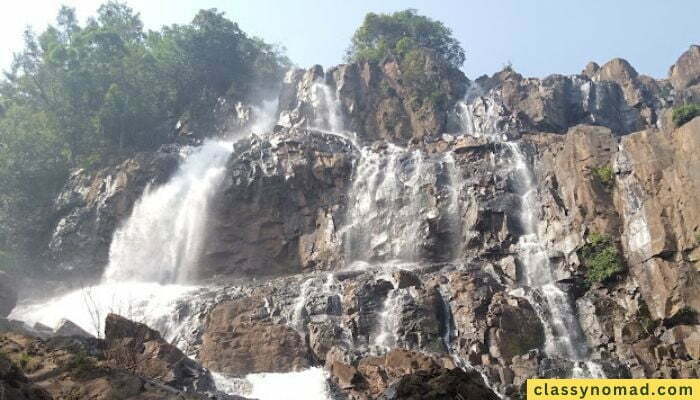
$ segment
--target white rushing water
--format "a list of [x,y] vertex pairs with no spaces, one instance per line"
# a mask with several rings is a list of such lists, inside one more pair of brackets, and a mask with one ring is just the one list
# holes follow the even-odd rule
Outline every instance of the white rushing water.
[[421,188],[430,175],[424,174],[424,157],[420,151],[408,151],[395,145],[388,145],[385,151],[377,152],[364,147],[357,165],[349,195],[349,202],[344,235],[346,262],[386,260],[398,259],[412,261],[417,259],[419,249],[416,245],[423,229],[423,213],[427,195]]
[[328,374],[323,368],[317,367],[298,372],[280,373],[270,373],[250,374],[243,378],[229,378],[222,374],[213,373],[215,383],[218,389],[229,394],[243,396],[260,400],[325,400],[330,398],[330,390],[328,384]]
[[109,264],[104,272],[103,282],[135,281],[142,282],[176,283],[189,281],[191,270],[196,268],[203,241],[206,237],[209,199],[224,177],[226,162],[233,150],[233,142],[217,141],[206,141],[202,146],[192,149],[176,174],[169,182],[153,189],[149,187],[135,204],[130,218],[114,233],[109,252]]
[[109,313],[116,313],[132,320],[144,323],[160,332],[169,341],[179,334],[180,323],[175,312],[178,303],[198,289],[194,286],[180,285],[165,285],[149,282],[117,282],[97,285],[73,291],[45,303],[21,305],[14,310],[10,318],[21,320],[31,325],[38,323],[54,328],[64,318],[68,319],[95,336],[100,336],[104,329],[104,320]]
[[336,133],[340,133],[344,131],[344,122],[340,100],[336,92],[326,84],[320,81],[316,81],[311,85],[310,99],[315,115],[313,128],[329,130]]
[[396,332],[399,326],[402,306],[402,294],[400,289],[394,288],[388,292],[387,296],[377,317],[377,331],[374,336],[373,343],[374,351],[379,354],[385,353],[393,348],[397,347],[397,337]]
[[[86,331],[100,337],[104,332],[104,320],[109,313],[115,313],[157,329],[165,339],[179,346],[186,354],[190,354],[183,330],[194,329],[189,324],[194,317],[180,315],[179,309],[197,305],[196,293],[202,288],[186,284],[193,281],[207,231],[209,203],[225,176],[226,163],[233,151],[233,141],[207,140],[200,146],[186,149],[178,170],[169,181],[158,187],[147,187],[140,198],[134,205],[131,215],[114,233],[109,252],[109,261],[100,283],[67,293],[42,303],[19,305],[10,317],[32,325],[39,323],[54,328],[63,318],[71,320]],[[251,374],[244,379],[229,379],[220,374],[213,373],[218,389],[229,394],[242,394],[255,399],[322,400],[329,398],[326,372],[320,368],[312,368],[304,371],[285,373]],[[266,132],[274,122],[273,113],[276,103],[272,102],[252,109],[256,117],[251,129]],[[295,314],[300,314],[310,288],[302,289]],[[328,291],[335,290],[333,276],[329,275],[324,286]],[[330,117],[332,130],[337,121]]]
[[585,357],[586,349],[585,341],[581,335],[579,326],[567,294],[557,287],[556,280],[547,252],[547,247],[545,241],[541,239],[538,230],[538,215],[539,205],[537,195],[537,188],[524,154],[519,144],[514,142],[504,142],[510,153],[511,159],[520,182],[521,208],[520,214],[521,224],[524,230],[519,242],[520,256],[524,266],[525,285],[532,288],[538,289],[542,296],[542,301],[538,302],[531,296],[526,296],[539,312],[545,329],[546,337],[545,351],[549,354],[573,360],[580,360]]

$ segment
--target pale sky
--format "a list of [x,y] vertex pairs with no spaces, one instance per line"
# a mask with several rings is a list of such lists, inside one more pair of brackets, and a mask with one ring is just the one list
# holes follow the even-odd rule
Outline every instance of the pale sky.
[[[601,64],[614,57],[626,58],[639,72],[659,78],[666,76],[669,66],[693,43],[700,43],[700,0],[661,1],[655,0],[568,0],[465,0],[461,1],[437,0],[360,0],[348,1],[326,0],[250,0],[130,0],[126,3],[139,12],[147,28],[156,29],[165,24],[187,23],[200,8],[217,8],[239,24],[248,33],[285,46],[292,61],[303,67],[318,64],[328,66],[340,63],[353,33],[367,12],[389,12],[415,7],[420,13],[442,21],[451,28],[467,52],[467,60],[463,69],[470,78],[499,70],[508,62],[523,75],[541,77],[553,73],[571,74],[580,72],[588,61],[595,61]],[[12,60],[12,52],[21,48],[23,27],[30,25],[38,32],[53,20],[61,4],[76,7],[81,20],[94,13],[102,0],[5,0],[0,8],[0,67],[7,68]]]

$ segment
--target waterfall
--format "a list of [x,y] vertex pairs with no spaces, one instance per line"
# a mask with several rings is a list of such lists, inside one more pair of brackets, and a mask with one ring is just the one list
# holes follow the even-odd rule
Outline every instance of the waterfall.
[[449,217],[450,229],[452,236],[452,257],[456,262],[460,262],[463,256],[464,244],[467,239],[463,227],[461,211],[462,210],[460,197],[464,182],[461,171],[456,162],[453,152],[446,152],[444,158],[444,165],[447,171],[449,182],[449,199],[447,208]]
[[463,238],[459,199],[463,180],[452,153],[446,153],[439,157],[429,156],[419,150],[410,150],[388,143],[385,148],[377,150],[367,147],[362,148],[357,162],[351,187],[343,232],[345,259],[347,264],[370,263],[397,260],[408,262],[419,262],[423,255],[422,244],[428,234],[428,222],[440,220],[443,225],[441,229],[450,234],[444,238],[448,254],[445,259],[457,258],[461,255]]
[[95,336],[100,336],[104,328],[103,321],[108,313],[116,313],[159,330],[168,340],[177,340],[182,324],[174,312],[185,296],[191,296],[199,287],[186,285],[194,275],[206,231],[209,200],[223,179],[226,161],[233,150],[232,142],[211,140],[198,147],[188,149],[183,155],[184,159],[175,174],[167,183],[155,188],[147,187],[139,200],[135,203],[131,215],[114,233],[109,252],[109,263],[99,284],[70,292],[41,304],[23,305],[14,310],[13,316],[32,324],[38,322],[54,328],[61,318],[67,318]]
[[326,84],[317,80],[311,85],[310,100],[314,110],[315,118],[313,123],[313,127],[322,130],[328,130],[335,133],[339,133],[344,132],[344,125],[341,104],[339,99],[337,93]]
[[538,197],[537,186],[532,170],[520,143],[508,140],[502,125],[501,105],[490,98],[476,97],[468,105],[465,101],[458,105],[457,111],[463,122],[463,131],[471,136],[484,138],[502,146],[500,157],[503,162],[508,163],[518,179],[516,183],[516,191],[520,198],[521,207],[519,217],[523,232],[517,245],[518,256],[524,268],[522,287],[511,291],[512,294],[527,298],[537,313],[543,324],[545,332],[545,351],[548,355],[583,362],[584,367],[578,366],[573,375],[596,376],[602,375],[602,370],[595,364],[586,360],[588,349],[569,296],[556,285],[557,280],[547,252],[547,244],[540,234],[538,225],[540,205]]
[[524,154],[520,145],[514,142],[505,142],[504,144],[508,150],[517,175],[519,179],[521,201],[520,218],[523,231],[518,244],[519,250],[519,255],[524,267],[524,283],[527,287],[537,290],[541,296],[539,300],[525,292],[526,296],[534,306],[543,322],[546,335],[546,343],[545,350],[549,355],[574,360],[581,360],[586,356],[587,348],[568,295],[556,286],[556,279],[547,252],[547,245],[538,232],[538,214],[539,204],[537,194],[537,188]]
[[403,303],[402,292],[407,289],[398,289],[394,288],[388,292],[377,319],[377,331],[372,342],[372,346],[377,354],[382,354],[398,346],[398,341],[396,333],[400,324],[400,319]]
[[209,199],[224,177],[226,161],[233,150],[232,142],[208,141],[199,147],[192,149],[176,174],[168,183],[154,189],[147,188],[142,196],[135,204],[131,215],[122,226],[115,231],[109,251],[109,264],[104,273],[103,282],[137,281],[142,282],[181,283],[193,278],[192,273],[197,264],[206,231]]
[[418,245],[421,232],[425,229],[423,225],[426,197],[422,187],[429,175],[424,175],[424,158],[420,151],[411,151],[389,144],[384,151],[378,152],[364,147],[357,165],[349,195],[349,201],[344,239],[346,263],[356,261],[399,260],[412,261],[417,260],[419,253]]

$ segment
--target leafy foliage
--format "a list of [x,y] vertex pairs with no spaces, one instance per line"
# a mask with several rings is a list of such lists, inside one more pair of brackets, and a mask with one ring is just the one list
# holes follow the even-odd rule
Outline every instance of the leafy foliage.
[[681,126],[688,122],[697,116],[700,116],[700,104],[692,103],[694,104],[687,104],[673,109],[672,115],[672,119],[676,126]]
[[68,370],[70,371],[72,375],[79,378],[84,377],[95,371],[97,367],[96,360],[88,355],[86,351],[81,349],[81,350],[74,354],[74,356],[70,360],[67,365]]
[[579,250],[579,254],[586,269],[587,267],[586,276],[589,283],[596,283],[605,282],[623,271],[623,265],[618,251],[610,236],[604,234],[592,233],[587,237],[587,243]]
[[8,260],[14,260],[13,264],[28,265],[21,255],[37,253],[36,249],[45,248],[53,218],[51,206],[54,197],[67,178],[70,169],[78,167],[91,168],[139,151],[156,149],[159,145],[173,140],[173,127],[180,118],[194,119],[207,117],[220,96],[227,95],[233,100],[250,101],[258,100],[277,84],[290,63],[278,48],[246,35],[236,24],[214,9],[200,11],[190,24],[166,27],[157,32],[144,32],[139,15],[122,3],[110,1],[98,8],[97,15],[80,25],[73,9],[62,7],[54,24],[38,35],[27,29],[24,49],[16,55],[11,69],[0,82],[0,231],[0,268],[7,268]]
[[385,57],[391,55],[396,57],[400,60],[418,49],[430,49],[451,66],[455,68],[461,67],[465,60],[465,53],[458,40],[454,38],[450,29],[446,27],[443,23],[418,14],[413,8],[389,14],[383,14],[367,13],[363,23],[354,34],[350,48],[346,51],[346,60],[351,61],[380,61]]
[[592,172],[597,181],[606,187],[611,187],[614,183],[614,171],[611,165],[606,165],[601,167],[593,168]]

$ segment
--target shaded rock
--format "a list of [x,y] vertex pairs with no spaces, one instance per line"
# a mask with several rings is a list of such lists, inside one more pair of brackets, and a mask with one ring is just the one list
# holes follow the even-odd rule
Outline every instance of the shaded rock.
[[392,274],[392,276],[396,283],[396,288],[401,289],[409,287],[419,287],[422,285],[420,280],[418,276],[414,273],[410,271],[404,270],[400,270]]
[[[206,399],[229,400],[229,396],[216,394],[188,393],[181,391],[150,378],[139,376],[124,368],[114,368],[112,362],[104,359],[102,351],[92,354],[88,347],[98,345],[99,340],[93,338],[92,343],[82,343],[77,336],[68,342],[59,337],[48,342],[36,338],[20,334],[7,333],[0,335],[0,382],[0,398],[7,383],[11,385],[4,394],[16,395],[7,397],[12,400],[83,399],[107,400],[118,399],[163,399],[202,400]],[[7,372],[7,360],[11,361],[14,366]],[[19,369],[26,378],[18,376]]]
[[2,354],[0,354],[0,399],[5,400],[50,400],[53,398],[50,393],[39,386],[31,382],[18,367]]
[[17,304],[18,297],[16,289],[16,284],[6,271],[0,271],[0,318],[8,316]]
[[327,352],[334,346],[342,344],[341,338],[342,336],[342,330],[337,324],[330,321],[326,321],[322,322],[311,322],[308,324],[309,340],[309,346],[315,358],[321,362],[325,362]]
[[468,373],[458,368],[444,369],[434,372],[425,372],[421,371],[401,377],[399,381],[386,390],[379,399],[413,400],[426,399],[452,399],[495,400],[501,398],[484,384],[478,372],[472,371]]
[[55,328],[54,332],[54,336],[76,336],[90,338],[94,336],[84,330],[69,320],[65,319],[62,319]]
[[331,380],[347,393],[354,399],[364,399],[375,398],[388,399],[451,398],[457,394],[465,395],[470,389],[472,395],[480,395],[484,397],[464,397],[473,398],[494,399],[498,397],[489,389],[485,385],[479,374],[475,372],[466,373],[456,368],[449,357],[437,358],[415,351],[396,349],[382,356],[368,356],[356,362],[355,366],[336,362],[331,366]]
[[123,368],[136,374],[160,381],[169,386],[180,390],[201,392],[214,390],[213,380],[209,372],[190,359],[177,348],[163,340],[158,332],[143,324],[133,322],[115,314],[108,314],[105,324],[105,353],[108,364]]

